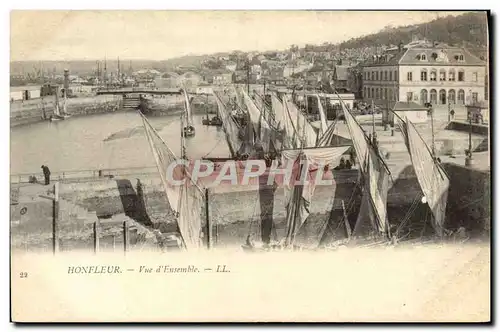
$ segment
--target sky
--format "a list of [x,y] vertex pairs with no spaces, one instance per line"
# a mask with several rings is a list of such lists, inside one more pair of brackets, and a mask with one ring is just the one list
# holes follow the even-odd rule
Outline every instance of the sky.
[[11,61],[30,61],[53,60],[57,61],[80,60],[90,60],[119,57],[124,60],[144,59],[153,60],[163,60],[189,54],[206,54],[236,50],[245,51],[257,50],[262,51],[287,49],[290,45],[321,44],[325,42],[335,43],[355,37],[377,32],[388,25],[396,26],[416,24],[433,20],[438,16],[459,15],[463,12],[418,12],[292,11],[11,11]]

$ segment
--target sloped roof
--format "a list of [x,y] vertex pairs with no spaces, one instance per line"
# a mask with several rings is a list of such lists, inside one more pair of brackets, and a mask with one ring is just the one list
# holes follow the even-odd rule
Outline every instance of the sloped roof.
[[[466,49],[457,47],[451,47],[441,48],[437,47],[429,48],[424,48],[417,47],[408,49],[401,59],[399,63],[405,65],[420,65],[430,63],[428,64],[457,65],[485,65],[485,61],[481,60],[477,57],[473,55]],[[426,55],[426,61],[419,60],[418,56],[424,55]],[[464,55],[464,61],[459,61],[457,55]]]

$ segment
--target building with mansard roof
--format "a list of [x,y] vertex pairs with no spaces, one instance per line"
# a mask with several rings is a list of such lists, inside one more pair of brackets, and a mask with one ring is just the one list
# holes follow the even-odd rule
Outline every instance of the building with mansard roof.
[[392,101],[411,101],[423,105],[429,102],[435,105],[462,105],[466,103],[486,100],[485,91],[485,76],[487,72],[487,62],[474,55],[465,48],[448,46],[443,44],[417,44],[410,47],[401,45],[396,49],[390,50],[381,55],[374,56],[363,64],[363,100],[384,106]]

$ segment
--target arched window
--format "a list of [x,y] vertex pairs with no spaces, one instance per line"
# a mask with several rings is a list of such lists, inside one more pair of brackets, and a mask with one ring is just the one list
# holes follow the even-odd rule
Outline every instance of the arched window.
[[431,89],[433,90],[430,90],[430,102],[433,104],[437,104],[437,91],[435,89]]
[[428,102],[428,93],[426,89],[422,89],[420,93],[420,100],[422,104],[424,104]]
[[430,74],[430,81],[436,81],[437,79],[437,71],[434,69],[433,69]]
[[448,102],[452,104],[455,104],[456,102],[456,96],[455,91],[454,89],[450,89],[448,92]]
[[421,70],[421,81],[427,81],[427,68],[426,70],[425,68]]
[[465,55],[461,54],[459,56],[459,61],[464,61],[464,56]]
[[448,78],[449,81],[455,81],[455,71],[454,69],[450,69],[449,71]]
[[421,55],[421,59],[422,61],[426,61],[426,54],[425,53]]
[[446,104],[446,91],[443,89],[442,88],[439,92],[439,103],[442,104]]
[[444,69],[440,69],[439,76],[439,80],[442,81],[446,81],[446,70]]
[[464,104],[465,100],[465,94],[464,90],[460,89],[458,92],[458,98],[457,103],[460,104]]

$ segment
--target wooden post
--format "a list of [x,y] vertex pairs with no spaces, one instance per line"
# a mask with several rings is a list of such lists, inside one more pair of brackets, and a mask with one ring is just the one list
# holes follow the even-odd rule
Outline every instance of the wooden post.
[[124,221],[123,224],[123,232],[124,248],[124,252],[125,254],[128,250],[129,244],[128,245],[129,237],[129,229],[127,221]]
[[342,205],[344,221],[346,229],[347,236],[348,240],[350,240],[352,232],[351,229],[347,216],[347,214],[345,208],[344,200],[341,201]]
[[205,204],[206,220],[206,224],[207,244],[207,249],[211,249],[212,229],[210,221],[209,212],[209,190],[207,187],[205,190]]
[[57,181],[54,185],[54,189],[53,210],[53,232],[52,236],[53,254],[55,255],[59,250],[58,226],[59,218],[59,184]]
[[96,254],[99,250],[99,223],[98,221],[94,223],[93,227],[94,245],[94,253]]

